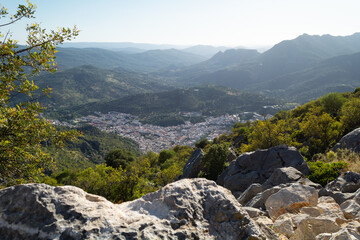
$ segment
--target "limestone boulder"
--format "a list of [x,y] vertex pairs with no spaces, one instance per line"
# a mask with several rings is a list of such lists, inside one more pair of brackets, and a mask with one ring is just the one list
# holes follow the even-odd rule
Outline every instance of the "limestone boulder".
[[333,150],[336,151],[339,149],[350,149],[354,151],[359,153],[360,151],[360,128],[358,128],[354,130],[342,137],[338,143],[334,146]]
[[281,168],[275,169],[271,176],[262,184],[256,183],[252,184],[238,197],[238,201],[243,205],[251,207],[260,208],[265,209],[265,202],[269,196],[275,193],[280,190],[280,189],[291,185],[291,183],[295,183],[297,182],[303,185],[314,187],[316,189],[320,189],[321,185],[312,182],[305,177],[301,172],[296,169],[292,167],[285,167]]
[[343,202],[340,206],[344,214],[347,219],[359,219],[360,221],[360,189],[358,189],[354,194],[354,195],[353,199],[350,199]]
[[240,204],[244,205],[251,200],[259,193],[264,192],[262,191],[266,190],[261,184],[255,183],[253,184],[252,184],[237,198]]
[[230,162],[236,159],[237,156],[234,150],[232,149],[234,148],[229,148],[229,153],[227,158],[227,162]]
[[[353,221],[348,224],[344,225],[340,230],[334,233],[332,233],[330,238],[328,238],[326,239],[333,240],[356,240],[360,239],[360,223],[357,221]],[[316,238],[319,239],[325,239],[323,238]]]
[[285,213],[289,213],[298,212],[302,207],[309,206],[316,206],[318,202],[318,194],[316,190],[312,187],[301,185],[303,184],[295,183],[287,187],[281,189],[277,192],[268,197],[265,203],[266,210],[268,211],[269,215],[272,219],[276,219],[279,216]]
[[360,204],[358,204],[355,200],[351,199],[342,203],[340,206],[344,214],[347,219],[356,219],[356,218],[360,219]]
[[290,240],[316,239],[317,236],[324,233],[333,233],[337,232],[341,229],[340,227],[334,220],[330,219],[322,218],[318,217],[314,218],[315,217],[309,217],[300,222],[300,223],[290,238]]
[[316,207],[320,212],[322,218],[326,218],[330,219],[330,218],[334,219],[339,222],[340,219],[345,219],[345,217],[343,212],[340,206],[333,198],[329,197],[322,197],[318,198],[318,203]]
[[266,200],[272,195],[276,193],[286,186],[279,185],[281,186],[276,186],[272,188],[270,188],[264,191],[259,193],[249,201],[245,204],[245,206],[257,208],[262,209],[266,209],[265,204]]
[[282,234],[289,238],[290,237],[294,234],[295,225],[294,224],[292,220],[292,214],[288,214],[288,213],[280,216],[276,219],[273,226],[274,226],[274,232]]
[[201,170],[201,159],[204,154],[204,153],[201,148],[197,148],[190,156],[188,160],[183,169],[183,173],[181,177],[182,178],[196,178]]
[[156,192],[146,195],[139,199],[121,204],[114,204],[101,197],[89,194],[78,188],[70,186],[54,187],[43,184],[29,184],[15,186],[0,190],[0,238],[6,240],[27,239],[263,239],[273,239],[265,234],[272,231],[263,232],[259,226],[249,216],[233,196],[230,191],[215,184],[215,182],[204,179],[184,179],[168,185]]
[[[233,191],[239,191],[244,192],[251,184],[256,183],[262,184],[266,182],[277,168],[292,167],[299,171],[304,175],[308,175],[310,171],[308,166],[303,158],[296,148],[283,145],[272,148],[263,150],[258,150],[254,152],[245,153],[241,155],[235,160],[231,162],[229,166],[217,179],[217,183]],[[282,181],[280,179],[273,178],[272,181]],[[289,174],[290,178],[296,177]]]
[[296,182],[304,178],[304,174],[299,171],[293,167],[281,167],[283,168],[278,168],[274,170],[270,177],[267,179],[263,185],[267,188],[280,185],[281,184],[291,183]]
[[329,183],[323,188],[319,191],[319,196],[329,196],[333,197],[338,204],[340,204],[347,200],[351,199],[355,196],[355,192],[360,188],[360,174],[359,174],[352,172],[345,172],[344,175],[337,178],[331,182]]
[[243,207],[249,215],[252,218],[256,218],[261,216],[265,216],[266,214],[265,212],[259,209],[250,207]]

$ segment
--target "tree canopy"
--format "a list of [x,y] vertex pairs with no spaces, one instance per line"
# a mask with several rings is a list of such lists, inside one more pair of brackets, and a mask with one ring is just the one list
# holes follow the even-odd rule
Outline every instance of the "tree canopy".
[[[26,26],[27,38],[25,45],[19,45],[17,40],[13,39],[10,31],[4,32],[4,27],[8,27],[17,22],[27,18],[35,18],[35,12],[36,6],[27,0],[27,5],[18,5],[17,11],[13,14],[9,13],[5,6],[1,6],[0,13],[0,110],[0,184],[10,184],[16,182],[27,180],[34,180],[45,168],[50,167],[53,163],[51,157],[42,150],[41,145],[45,143],[57,145],[61,145],[65,140],[72,139],[78,135],[75,131],[60,132],[47,120],[41,116],[43,108],[36,100],[34,92],[38,88],[31,79],[43,71],[53,72],[56,71],[56,65],[54,61],[55,50],[55,46],[78,35],[78,31],[75,26],[73,29],[67,28],[60,28],[56,31],[43,29],[37,22]],[[16,104],[11,100],[17,95],[26,95],[28,100]],[[52,90],[48,88],[41,92],[47,96]]]

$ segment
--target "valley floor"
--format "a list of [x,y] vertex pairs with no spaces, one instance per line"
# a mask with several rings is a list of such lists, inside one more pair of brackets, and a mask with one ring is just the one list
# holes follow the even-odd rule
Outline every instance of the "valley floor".
[[[108,132],[114,132],[124,137],[127,137],[139,143],[139,146],[142,152],[146,153],[147,151],[160,152],[161,150],[170,148],[176,145],[192,145],[199,140],[205,137],[210,140],[211,140],[227,132],[232,127],[234,123],[241,121],[238,114],[234,115],[227,114],[219,117],[209,117],[203,122],[193,124],[187,121],[185,124],[174,126],[164,127],[148,124],[143,124],[138,120],[136,116],[130,114],[113,112],[110,112],[106,114],[98,113],[84,117],[75,120],[76,123],[85,123],[90,124]],[[251,113],[252,119],[249,120],[254,120],[262,118],[261,116],[255,113]]]

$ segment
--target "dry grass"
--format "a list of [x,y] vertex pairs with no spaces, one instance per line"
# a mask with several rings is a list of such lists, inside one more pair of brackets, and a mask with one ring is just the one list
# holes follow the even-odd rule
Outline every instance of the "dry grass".
[[341,149],[336,152],[331,151],[329,151],[325,154],[318,154],[314,157],[313,161],[320,161],[330,163],[342,161],[343,162],[345,162],[349,165],[342,171],[352,171],[358,173],[360,173],[360,154],[348,149]]

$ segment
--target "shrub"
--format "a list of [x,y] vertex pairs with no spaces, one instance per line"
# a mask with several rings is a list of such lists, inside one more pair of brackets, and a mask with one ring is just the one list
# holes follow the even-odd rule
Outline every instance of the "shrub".
[[308,162],[308,164],[310,168],[311,174],[307,177],[313,182],[321,184],[324,187],[327,183],[332,181],[340,175],[341,170],[345,168],[348,164],[344,162],[325,163],[321,161],[317,161],[315,162]]
[[227,159],[229,154],[230,153],[228,144],[224,143],[220,144],[213,144],[205,154],[202,159],[203,162],[206,170],[204,172],[203,177],[206,177],[207,179],[216,181],[217,178],[222,172],[225,168]]
[[337,117],[340,113],[343,105],[347,100],[347,99],[343,97],[340,93],[329,93],[321,98],[320,100],[321,102],[322,108],[325,112],[329,114],[333,117]]
[[112,167],[116,169],[120,167],[123,169],[125,169],[128,164],[136,159],[136,157],[132,152],[122,149],[117,149],[111,151],[106,155],[104,159],[105,159],[106,165]]

